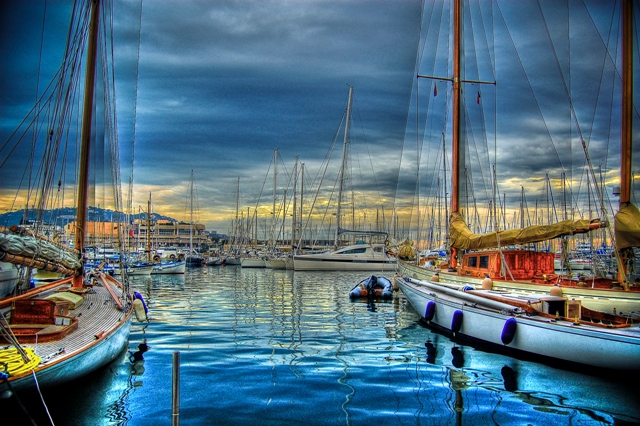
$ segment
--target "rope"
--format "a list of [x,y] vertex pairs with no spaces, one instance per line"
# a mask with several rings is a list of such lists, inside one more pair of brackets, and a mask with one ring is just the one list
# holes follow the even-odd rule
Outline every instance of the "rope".
[[0,350],[0,364],[4,366],[5,372],[9,374],[9,376],[17,376],[32,370],[40,363],[41,358],[35,354],[34,348],[21,348],[27,355],[29,360],[25,361],[20,351],[16,348],[10,348],[8,349]]

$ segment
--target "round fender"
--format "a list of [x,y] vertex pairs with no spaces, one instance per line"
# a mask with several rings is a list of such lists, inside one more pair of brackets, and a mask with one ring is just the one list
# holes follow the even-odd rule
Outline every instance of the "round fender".
[[517,326],[517,321],[513,318],[509,318],[505,323],[501,335],[501,340],[505,345],[509,345],[514,339]]
[[463,312],[460,310],[456,310],[453,315],[452,317],[451,326],[451,330],[455,333],[460,331],[462,325],[463,317]]
[[147,315],[146,317],[145,309],[143,303],[140,299],[135,299],[133,303],[133,306],[136,317],[139,322],[143,322],[147,320]]
[[144,309],[145,314],[148,313],[148,309],[145,302],[143,297],[139,292],[135,291],[134,292],[134,299],[139,300],[140,300]]
[[426,307],[425,312],[425,318],[428,322],[429,321],[433,320],[435,314],[436,308],[436,303],[433,301],[429,301]]

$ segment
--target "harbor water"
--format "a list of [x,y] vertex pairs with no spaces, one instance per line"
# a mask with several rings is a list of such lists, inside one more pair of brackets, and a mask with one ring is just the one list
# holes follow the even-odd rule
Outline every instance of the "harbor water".
[[227,266],[188,269],[186,275],[157,275],[132,278],[132,287],[143,295],[149,310],[149,324],[133,323],[128,351],[108,367],[82,379],[35,395],[18,395],[0,400],[0,407],[20,424],[91,425],[172,425],[172,359],[174,352],[180,352],[180,425],[611,425],[639,424],[638,378],[594,372],[557,369],[554,365],[519,359],[462,344],[428,329],[400,292],[390,301],[349,300],[348,291],[368,274],[360,272],[300,272]]

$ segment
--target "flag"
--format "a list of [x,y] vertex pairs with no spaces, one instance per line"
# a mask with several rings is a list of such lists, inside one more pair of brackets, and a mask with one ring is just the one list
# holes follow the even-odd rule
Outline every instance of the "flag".
[[434,83],[434,97],[438,95],[437,84],[438,83]]
[[477,104],[480,104],[481,100],[481,95],[479,91],[478,90],[477,99]]
[[134,229],[132,228],[130,228],[129,233],[130,237],[134,237]]

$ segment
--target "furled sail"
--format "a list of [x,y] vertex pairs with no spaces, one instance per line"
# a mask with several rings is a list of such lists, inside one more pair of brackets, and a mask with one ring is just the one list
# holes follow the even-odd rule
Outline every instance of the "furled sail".
[[[81,270],[82,266],[77,251],[31,236],[11,235],[0,233],[0,253],[4,259],[7,254],[23,257],[29,259],[38,259],[43,262],[61,265],[70,271]],[[23,264],[23,262],[14,261],[8,258],[4,260],[13,263]]]
[[630,203],[620,207],[619,211],[615,216],[614,224],[615,228],[615,234],[616,248],[619,250],[632,247],[640,247],[640,212],[636,206]]
[[576,221],[568,220],[549,225],[537,225],[524,228],[500,231],[483,234],[474,234],[467,226],[460,213],[451,213],[450,222],[450,230],[451,246],[460,249],[470,249],[472,250],[494,248],[501,246],[514,245],[539,242],[577,233],[583,233],[606,226],[599,219],[589,220],[578,220]]

